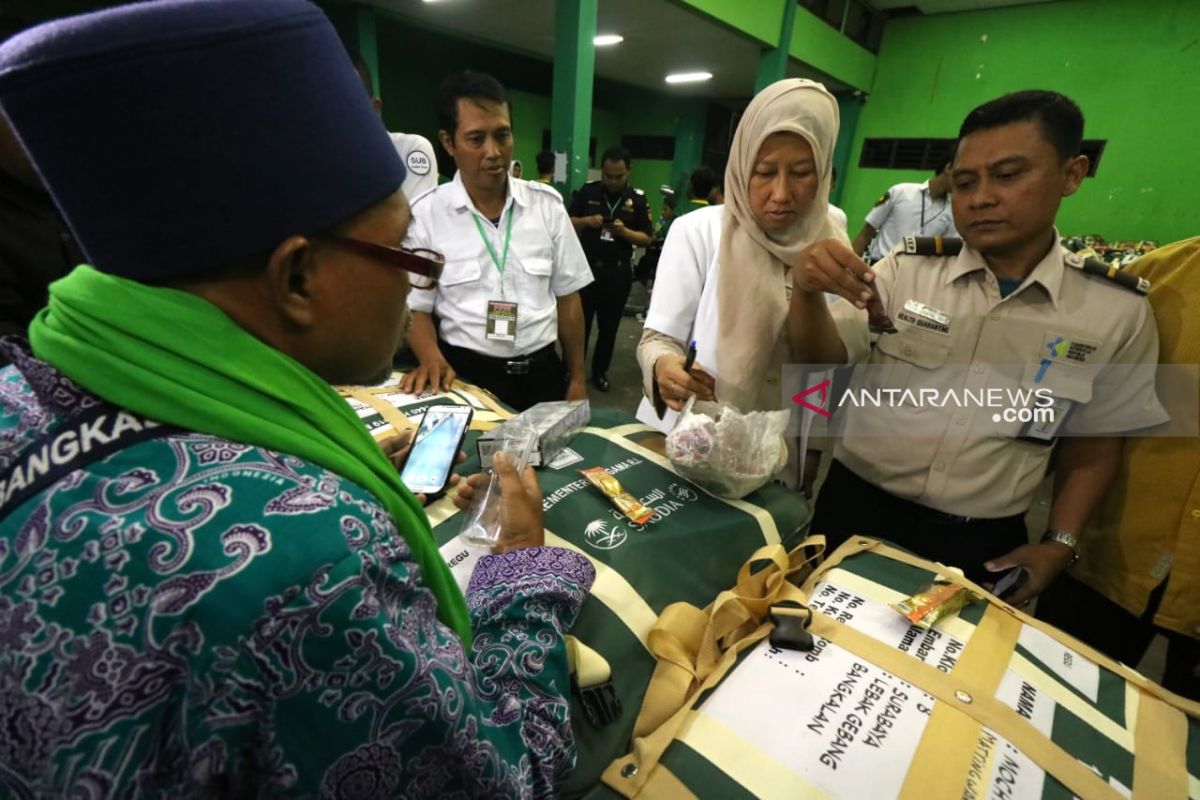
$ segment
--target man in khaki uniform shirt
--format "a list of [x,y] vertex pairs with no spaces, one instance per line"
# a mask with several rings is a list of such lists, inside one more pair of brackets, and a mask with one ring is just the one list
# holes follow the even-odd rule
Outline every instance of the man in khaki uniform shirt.
[[[954,167],[953,215],[966,244],[956,256],[916,256],[894,251],[869,271],[853,254],[829,242],[815,244],[798,271],[791,318],[793,346],[800,360],[865,362],[871,367],[861,388],[909,387],[914,393],[880,408],[840,404],[846,427],[818,501],[811,531],[829,536],[833,545],[856,533],[887,538],[926,556],[964,569],[968,576],[987,583],[1012,567],[1025,567],[1025,583],[1009,597],[1018,604],[1034,596],[1073,560],[1083,522],[1120,467],[1122,432],[1161,423],[1167,418],[1154,392],[1154,369],[1131,366],[1157,362],[1158,342],[1153,316],[1144,296],[1105,277],[1084,272],[1081,261],[1061,248],[1053,224],[1061,198],[1074,193],[1087,171],[1087,158],[1079,155],[1083,116],[1071,100],[1052,92],[1020,92],[978,107],[963,124]],[[1023,425],[989,403],[947,401],[947,392],[980,396],[990,390],[1050,390],[1060,417],[1049,443],[1022,439]],[[1046,539],[1029,545],[1023,518],[1054,454],[1056,488]],[[897,331],[871,334],[861,306],[868,290],[869,280]],[[855,302],[826,305],[819,291],[834,291]]]

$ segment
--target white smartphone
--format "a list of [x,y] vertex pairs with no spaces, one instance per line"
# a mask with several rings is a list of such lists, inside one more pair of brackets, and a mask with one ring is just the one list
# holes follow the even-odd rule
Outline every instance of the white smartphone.
[[436,405],[427,410],[416,432],[411,448],[400,475],[402,481],[413,492],[431,497],[442,493],[450,479],[457,456],[460,451],[472,417],[472,408],[464,405]]

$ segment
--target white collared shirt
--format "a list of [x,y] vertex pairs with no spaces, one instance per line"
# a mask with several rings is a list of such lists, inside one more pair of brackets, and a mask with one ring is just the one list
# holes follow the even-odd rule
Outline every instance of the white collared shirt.
[[900,183],[891,187],[878,204],[866,215],[866,222],[876,229],[878,233],[868,248],[869,257],[877,260],[886,256],[907,235],[958,237],[954,223],[949,194],[938,200],[930,195],[928,181],[921,183]]
[[[435,291],[412,290],[408,301],[411,309],[439,316],[439,335],[448,344],[495,357],[513,357],[535,352],[557,341],[557,299],[575,292],[592,282],[592,274],[560,196],[551,186],[508,177],[508,195],[498,224],[494,224],[476,210],[458,174],[450,181],[412,201],[413,219],[405,245],[443,252],[447,262]],[[518,303],[515,343],[486,339],[487,305],[492,300]],[[505,271],[502,276],[476,226],[477,220],[497,257],[503,260],[505,233],[512,215],[512,231]]]
[[406,176],[400,188],[410,203],[421,195],[437,186],[437,167],[436,158],[431,142],[425,137],[415,134],[392,132],[389,136],[406,169]]

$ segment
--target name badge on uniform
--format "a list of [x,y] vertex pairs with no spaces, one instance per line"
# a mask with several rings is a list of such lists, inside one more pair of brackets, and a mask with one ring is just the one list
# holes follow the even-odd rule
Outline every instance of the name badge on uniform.
[[1018,434],[1018,438],[1040,444],[1047,445],[1054,444],[1063,426],[1075,405],[1073,401],[1059,397],[1054,397],[1049,405],[1045,406],[1037,404],[1031,407],[1031,419],[1023,425]]
[[518,303],[492,300],[487,303],[486,338],[493,341],[515,342],[516,336],[518,307]]
[[948,334],[950,329],[951,316],[945,312],[910,298],[904,305],[904,310],[897,315],[899,319],[911,325],[927,330],[943,334]]

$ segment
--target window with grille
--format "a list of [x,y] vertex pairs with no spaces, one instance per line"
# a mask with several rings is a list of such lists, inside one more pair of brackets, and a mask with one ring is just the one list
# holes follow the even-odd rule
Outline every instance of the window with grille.
[[[902,169],[934,172],[951,156],[956,139],[948,138],[866,138],[863,143],[858,166],[865,168]],[[1095,177],[1107,140],[1083,140],[1081,150],[1089,159],[1088,177]]]

